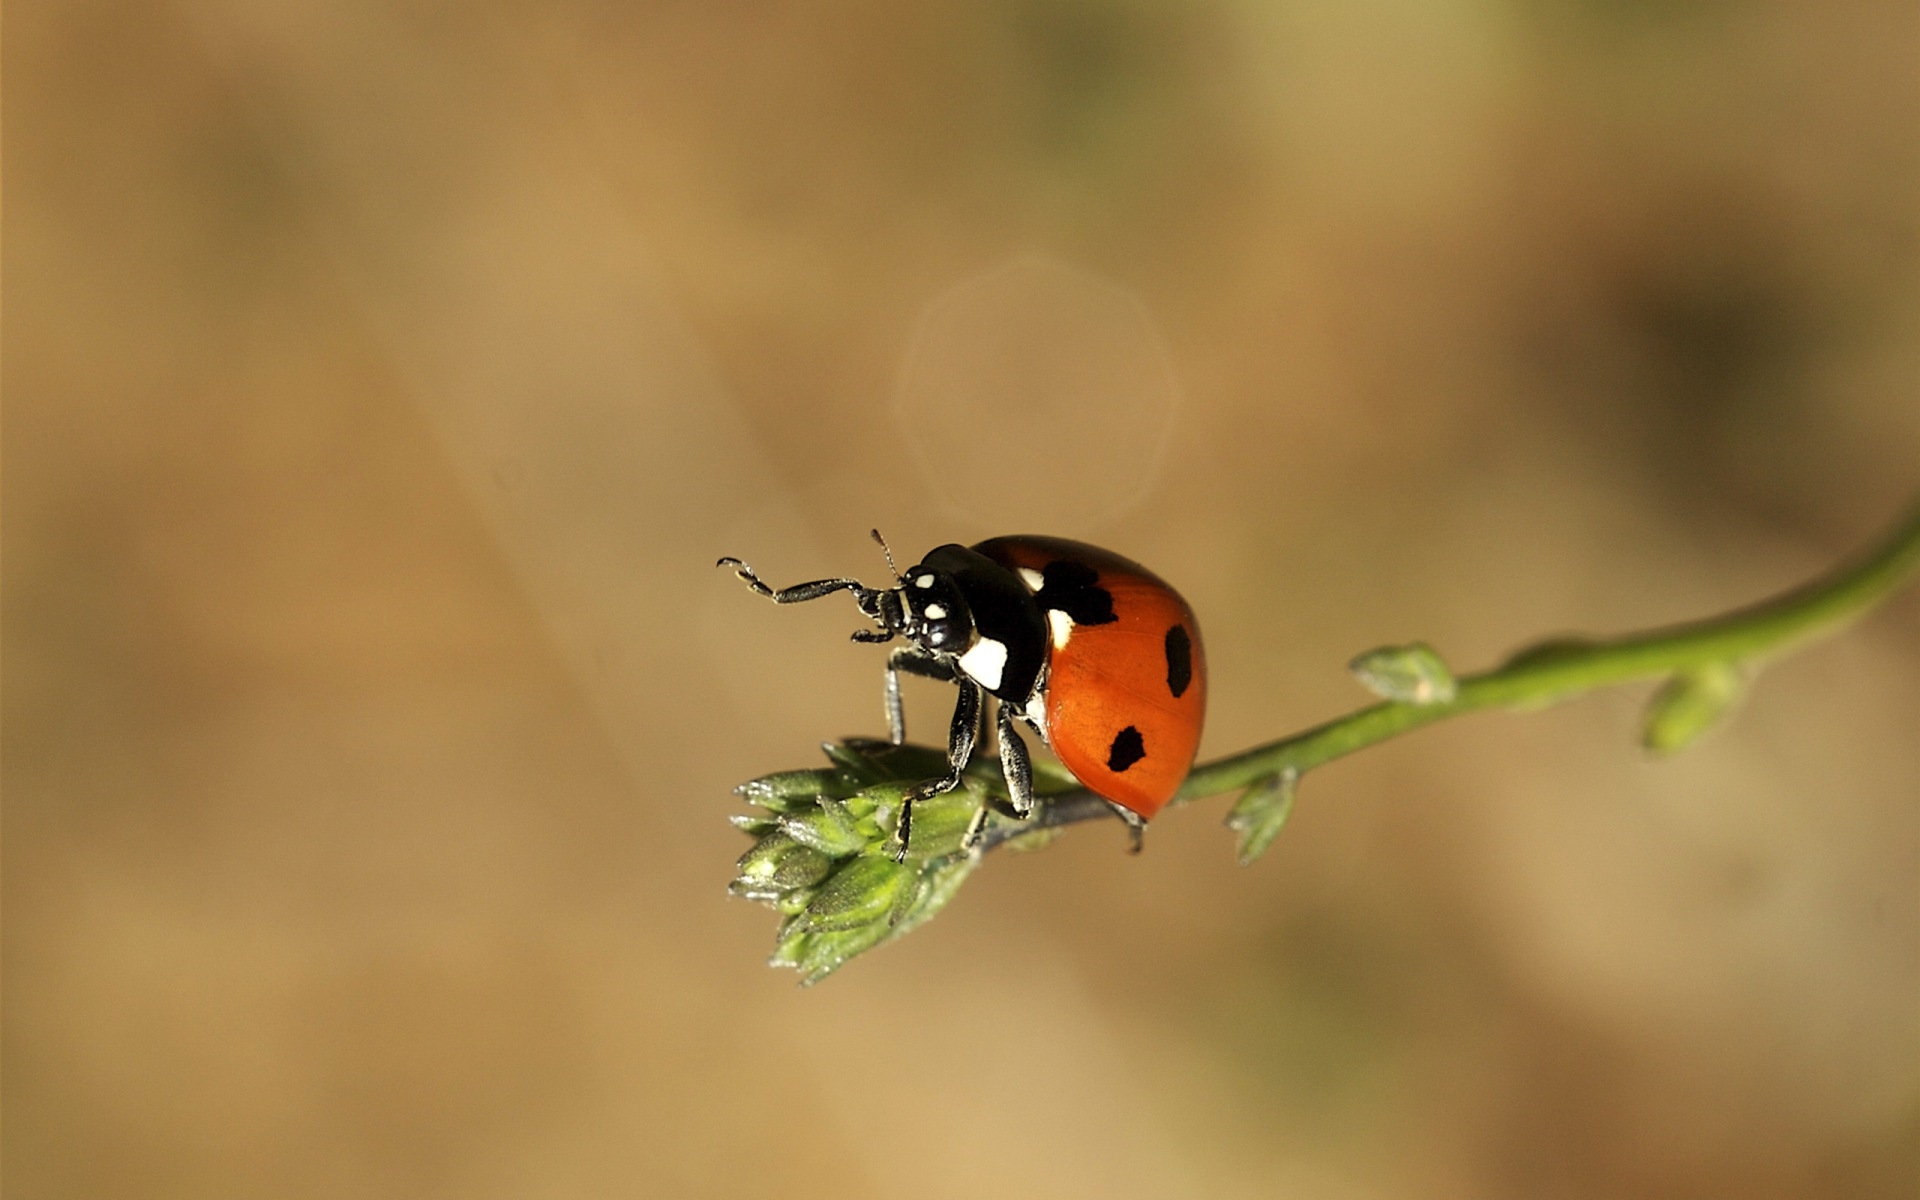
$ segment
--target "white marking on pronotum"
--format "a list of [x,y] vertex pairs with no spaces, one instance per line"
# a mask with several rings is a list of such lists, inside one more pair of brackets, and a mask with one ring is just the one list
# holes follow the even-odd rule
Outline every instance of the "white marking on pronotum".
[[924,610],[924,614],[928,619],[939,620],[947,617],[947,609],[943,606],[939,604],[928,604]]
[[1052,644],[1055,650],[1064,649],[1071,635],[1074,623],[1071,617],[1064,611],[1057,609],[1048,609],[1047,614],[1050,628]]
[[932,587],[935,581],[935,577],[931,574],[923,574],[915,578],[914,583],[916,587],[924,589]]
[[963,671],[990,691],[999,687],[1008,657],[1008,648],[1004,643],[990,638],[982,638],[956,661]]
[[1044,576],[1042,572],[1032,568],[1022,567],[1017,570],[1018,575],[1030,591],[1037,592],[1041,590],[1044,584]]

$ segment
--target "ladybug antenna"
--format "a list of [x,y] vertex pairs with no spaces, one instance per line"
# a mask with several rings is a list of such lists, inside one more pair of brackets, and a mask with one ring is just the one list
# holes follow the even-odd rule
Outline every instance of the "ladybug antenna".
[[889,547],[879,530],[875,528],[870,530],[870,534],[873,539],[881,548],[888,564],[890,572],[894,575],[896,581],[904,582],[903,577],[899,574]]

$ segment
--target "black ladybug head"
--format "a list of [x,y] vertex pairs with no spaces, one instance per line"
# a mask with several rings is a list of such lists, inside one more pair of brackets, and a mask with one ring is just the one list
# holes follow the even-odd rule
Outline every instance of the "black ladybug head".
[[955,654],[965,652],[972,638],[973,622],[969,606],[951,575],[922,565],[906,572],[897,591],[903,611],[899,632],[931,651]]
[[[902,576],[895,567],[890,550],[886,557],[899,585],[891,589],[868,588],[851,579],[825,580],[776,593],[759,582],[738,560],[721,560],[732,565],[762,592],[786,603],[789,595],[796,599],[811,599],[843,588],[852,591],[860,611],[879,626],[879,631],[857,631],[852,638],[862,642],[883,642],[902,635],[929,652],[957,655],[965,652],[973,641],[975,629],[973,615],[955,575],[941,567],[929,565],[947,546]],[[872,537],[886,550],[886,544],[876,529]]]

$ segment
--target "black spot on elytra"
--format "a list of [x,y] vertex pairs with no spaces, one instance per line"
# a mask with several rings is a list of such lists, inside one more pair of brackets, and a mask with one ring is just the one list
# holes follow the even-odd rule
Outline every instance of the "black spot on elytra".
[[1076,625],[1099,625],[1116,621],[1111,594],[1105,589],[1098,587],[1099,572],[1081,563],[1063,560],[1050,563],[1042,570],[1043,585],[1034,598],[1042,610],[1056,609],[1066,613]]
[[1167,681],[1170,692],[1176,698],[1180,697],[1190,684],[1192,679],[1191,644],[1189,636],[1183,625],[1177,624],[1169,629],[1165,637],[1165,652],[1167,663]]
[[1107,764],[1109,770],[1119,773],[1125,771],[1144,757],[1146,753],[1142,737],[1136,727],[1129,725],[1116,734],[1111,744]]

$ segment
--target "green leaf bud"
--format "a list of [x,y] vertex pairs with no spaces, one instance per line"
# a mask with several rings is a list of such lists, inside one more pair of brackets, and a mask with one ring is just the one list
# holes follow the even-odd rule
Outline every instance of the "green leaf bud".
[[[992,756],[979,756],[964,773],[960,787],[915,803],[912,853],[903,865],[892,861],[892,842],[906,794],[949,769],[943,749],[867,739],[846,739],[823,747],[835,766],[826,770],[781,772],[743,785],[737,790],[768,813],[734,817],[732,823],[758,837],[729,888],[734,894],[768,904],[784,915],[771,963],[798,969],[803,985],[819,981],[859,954],[900,935],[937,913],[955,894],[981,859],[962,845],[966,833],[989,799],[1006,791]],[[1043,797],[1079,786],[1063,769],[1035,764],[1035,791]],[[1003,824],[1010,818],[990,813],[989,821]]]
[[[863,786],[884,782],[917,783],[946,774],[948,765],[946,750],[910,743],[897,744],[875,739],[849,738],[840,742],[823,744],[823,749],[834,761],[867,781]],[[1078,788],[1078,783],[1057,764],[1034,762],[1036,788],[1042,779],[1065,788]],[[995,784],[1000,782],[998,767],[991,755],[977,756],[965,768],[967,775]]]
[[840,931],[877,923],[885,930],[888,918],[903,888],[909,885],[913,873],[883,853],[867,853],[852,859],[835,871],[819,889],[806,910],[807,929],[812,932]]
[[1349,668],[1365,687],[1386,699],[1420,705],[1450,703],[1457,695],[1456,680],[1443,659],[1426,643],[1414,643],[1409,645],[1381,647],[1362,654],[1351,661]]
[[872,948],[888,938],[892,932],[884,922],[845,930],[809,933],[799,939],[793,964],[800,972],[802,986],[811,986],[838,969],[854,957]]
[[791,916],[802,913],[812,901],[817,889],[810,887],[802,887],[783,894],[771,903],[772,907],[783,914]]
[[[908,851],[913,857],[923,859],[943,858],[961,852],[963,838],[986,800],[983,787],[973,780],[964,779],[961,787],[914,802],[912,821],[912,843]],[[897,827],[897,817],[889,821],[889,828]]]
[[1241,865],[1249,865],[1266,852],[1288,819],[1293,807],[1299,774],[1296,769],[1289,767],[1278,774],[1257,782],[1247,789],[1229,813],[1225,822],[1228,828],[1240,834],[1238,855]]
[[765,817],[741,814],[729,817],[730,823],[756,839],[778,829],[778,821]]
[[851,743],[863,756],[870,770],[880,779],[915,782],[945,774],[948,766],[944,751],[908,743],[899,744],[868,740]]
[[857,853],[866,847],[867,839],[862,836],[846,806],[829,798],[822,798],[818,805],[809,811],[789,813],[779,819],[780,831],[795,840],[833,858],[843,858]]
[[958,855],[949,859],[928,863],[916,876],[913,887],[904,891],[893,916],[893,936],[901,936],[937,913],[957,892],[980,860],[977,855]]
[[1744,694],[1748,677],[1739,666],[1727,663],[1712,663],[1674,674],[1651,698],[1644,713],[1642,740],[1647,749],[1660,754],[1671,754],[1683,749],[1730,714]]
[[826,878],[835,864],[829,856],[780,832],[773,832],[761,838],[738,862],[738,874],[731,887],[735,894],[758,900],[772,900],[796,889],[809,887]]
[[811,804],[823,796],[843,797],[857,790],[861,783],[848,772],[829,769],[780,772],[743,783],[734,790],[750,803],[778,812]]
[[895,822],[904,797],[915,786],[915,782],[889,781],[870,785],[848,798],[846,802],[847,811],[857,820],[870,820],[889,829]]
[[775,951],[768,961],[771,966],[797,967],[808,937],[803,915],[796,913],[784,920],[777,933]]
[[846,742],[829,741],[821,743],[821,750],[834,764],[864,783],[871,772],[871,767],[860,753]]

